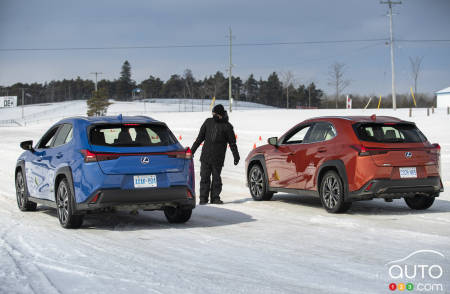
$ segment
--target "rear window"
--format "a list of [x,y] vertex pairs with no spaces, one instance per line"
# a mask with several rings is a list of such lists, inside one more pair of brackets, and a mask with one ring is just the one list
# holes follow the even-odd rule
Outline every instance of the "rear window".
[[168,128],[164,125],[138,124],[124,124],[120,125],[99,125],[91,128],[89,136],[90,143],[93,145],[120,147],[158,146],[166,146],[176,144],[177,140]]
[[428,140],[426,138],[415,125],[411,124],[391,124],[369,123],[361,123],[353,125],[353,127],[355,132],[358,138],[363,141],[375,142],[388,143],[416,143],[425,142]]

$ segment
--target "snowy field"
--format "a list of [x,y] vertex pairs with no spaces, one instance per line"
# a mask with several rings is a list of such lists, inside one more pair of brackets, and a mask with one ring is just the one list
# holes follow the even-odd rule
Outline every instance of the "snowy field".
[[[0,293],[309,293],[389,293],[388,284],[408,281],[404,279],[394,280],[389,277],[387,263],[401,259],[418,250],[435,250],[446,256],[436,261],[443,268],[443,277],[434,282],[443,284],[443,290],[436,293],[450,293],[450,135],[449,128],[450,117],[443,108],[428,117],[425,109],[413,109],[413,118],[408,118],[408,110],[292,110],[240,108],[229,115],[238,137],[238,147],[242,159],[238,166],[233,165],[229,150],[222,175],[224,184],[221,197],[226,203],[222,205],[197,206],[190,221],[181,225],[168,224],[162,212],[141,212],[138,216],[122,213],[87,216],[81,230],[67,230],[60,227],[55,211],[41,206],[37,212],[20,212],[16,205],[13,173],[17,157],[22,152],[18,143],[28,139],[38,140],[47,128],[56,121],[53,117],[84,114],[86,109],[82,102],[74,103],[66,102],[67,107],[61,108],[61,104],[28,107],[29,114],[51,110],[39,122],[30,120],[26,127],[0,127],[0,148],[2,156],[0,173]],[[411,211],[401,199],[388,204],[378,200],[354,203],[349,213],[336,215],[325,212],[318,198],[278,194],[270,202],[253,202],[245,185],[244,159],[254,144],[261,145],[271,136],[279,136],[296,123],[315,116],[336,115],[369,115],[373,114],[394,116],[415,121],[431,142],[441,144],[442,173],[445,190],[430,209],[423,211]],[[202,123],[211,114],[196,107],[196,112],[177,112],[179,105],[166,106],[168,112],[159,112],[149,103],[114,103],[108,113],[138,114],[147,111],[147,115],[166,122],[184,146],[191,146]],[[433,258],[423,253],[412,257],[420,264],[425,264]],[[199,154],[195,154],[197,194],[199,182]],[[0,111],[0,119],[20,118],[20,112],[17,116]]]

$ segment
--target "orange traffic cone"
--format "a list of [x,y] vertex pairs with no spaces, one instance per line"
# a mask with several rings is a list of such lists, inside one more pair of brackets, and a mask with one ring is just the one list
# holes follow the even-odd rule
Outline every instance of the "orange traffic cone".
[[180,134],[179,139],[180,140],[182,140],[182,136]]
[[262,141],[262,137],[260,135],[259,137],[259,141]]
[[236,133],[235,136],[236,141],[238,137]]
[[253,148],[254,149],[256,149],[256,143],[254,143]]

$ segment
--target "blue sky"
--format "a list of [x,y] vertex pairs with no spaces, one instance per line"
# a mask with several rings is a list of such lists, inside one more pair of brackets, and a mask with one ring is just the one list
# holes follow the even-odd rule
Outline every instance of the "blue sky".
[[[387,7],[376,0],[268,1],[213,1],[209,0],[187,1],[118,1],[114,0],[102,1],[50,1],[0,0],[0,48],[51,48],[74,47],[137,46],[198,44],[226,44],[229,25],[233,28],[234,43],[316,41],[388,38]],[[77,51],[0,51],[0,86],[10,85],[16,82],[41,82],[74,77],[93,78],[89,73],[93,71],[105,72],[102,78],[114,79],[118,77],[122,63],[127,60],[131,63],[133,79],[139,82],[151,75],[158,76],[165,80],[173,73],[181,74],[187,67],[192,70],[196,78],[202,78],[219,70],[225,73],[228,62],[228,47],[223,47],[201,48],[137,49]],[[334,62],[346,63],[346,78],[352,81],[347,91],[354,93],[382,95],[390,92],[391,85],[389,48],[383,41],[366,43],[235,47],[233,51],[233,73],[246,79],[250,73],[265,79],[272,72],[292,71],[300,84],[312,81],[327,92],[333,93],[327,82],[329,67]],[[418,90],[422,92],[434,92],[450,85],[450,42],[440,43],[411,43],[397,42],[396,50],[397,93],[407,93],[412,85],[409,57],[423,56],[423,70],[419,80]],[[450,0],[404,0],[402,4],[395,6],[394,29],[396,39],[450,39]]]

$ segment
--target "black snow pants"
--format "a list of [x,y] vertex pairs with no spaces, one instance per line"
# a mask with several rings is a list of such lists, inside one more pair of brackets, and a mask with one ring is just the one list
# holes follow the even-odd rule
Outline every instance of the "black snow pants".
[[[200,188],[200,199],[203,200],[208,201],[210,194],[211,198],[211,202],[217,199],[220,199],[220,195],[222,188],[222,182],[220,174],[221,174],[222,166],[220,165],[211,164],[207,162],[202,161],[201,164],[200,177],[201,175]],[[212,182],[211,179],[211,174],[212,176]]]

